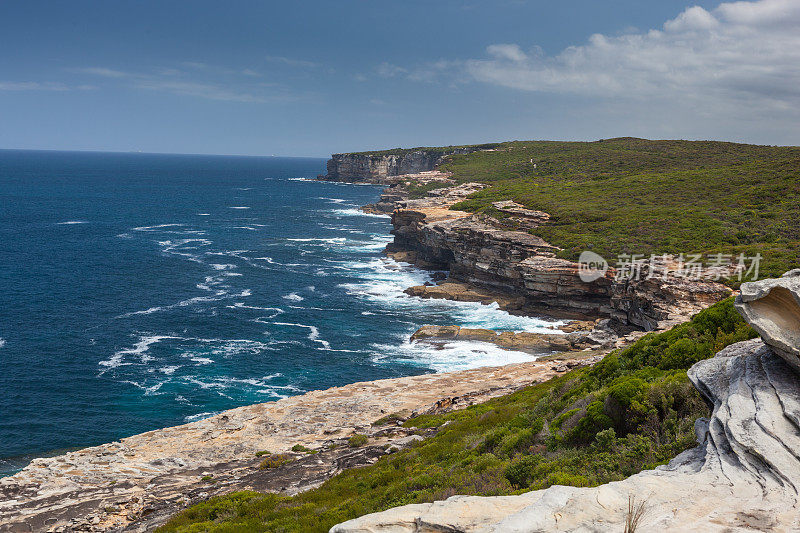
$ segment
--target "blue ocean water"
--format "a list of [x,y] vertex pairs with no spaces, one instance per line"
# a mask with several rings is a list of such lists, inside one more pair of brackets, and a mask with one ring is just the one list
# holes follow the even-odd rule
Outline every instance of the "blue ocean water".
[[543,332],[552,322],[509,315],[493,306],[421,300],[404,295],[402,289],[427,281],[430,275],[382,257],[381,251],[391,239],[389,218],[363,214],[357,207],[376,200],[381,188],[311,181],[325,169],[323,159],[15,151],[0,151],[0,475],[18,469],[33,456],[106,442],[140,432],[195,420],[222,410],[352,382],[529,360],[531,356],[480,343],[451,343],[440,348],[408,342],[409,335],[422,324],[449,324]]

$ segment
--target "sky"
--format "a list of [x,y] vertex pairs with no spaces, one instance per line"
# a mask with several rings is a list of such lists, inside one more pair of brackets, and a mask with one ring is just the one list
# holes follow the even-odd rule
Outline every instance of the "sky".
[[346,0],[330,1],[29,0],[0,2],[0,148],[160,152],[327,157],[330,153],[395,147],[432,146],[524,139],[591,140],[621,136],[723,140],[761,144],[800,145],[800,0],[715,1],[697,0]]

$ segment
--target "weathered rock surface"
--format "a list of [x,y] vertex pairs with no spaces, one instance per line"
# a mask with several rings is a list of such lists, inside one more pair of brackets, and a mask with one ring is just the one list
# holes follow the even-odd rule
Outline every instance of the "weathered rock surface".
[[543,333],[503,331],[475,328],[466,328],[455,325],[446,326],[424,325],[411,336],[410,341],[429,342],[443,342],[457,340],[489,342],[506,349],[542,355],[548,353],[603,349],[610,350],[632,342],[639,338],[638,332],[629,335],[631,337],[621,336],[607,326],[608,320],[597,322],[576,321],[564,326],[568,333]]
[[784,358],[793,368],[800,371],[800,269],[785,273],[781,278],[741,284],[741,293],[737,297],[735,303],[737,309],[773,350],[777,354]]
[[[162,520],[185,505],[220,492],[249,489],[278,491],[290,495],[317,485],[340,470],[376,459],[375,453],[352,456],[344,450],[319,453],[279,472],[259,472],[255,452],[289,453],[297,443],[312,449],[325,449],[329,444],[343,442],[355,432],[370,435],[372,444],[402,446],[405,433],[370,424],[392,413],[433,413],[468,406],[556,376],[551,362],[531,362],[495,368],[486,368],[443,374],[433,374],[352,384],[272,402],[233,409],[201,421],[137,435],[114,442],[53,457],[37,459],[16,475],[0,479],[0,531],[86,530],[91,531],[118,530],[129,526],[135,530],[150,530],[158,516]],[[216,484],[201,479],[211,475]]]
[[[431,287],[413,287],[411,293],[418,296],[463,299],[470,295],[477,301],[485,301],[491,292],[503,308],[513,311],[537,309],[539,314],[581,317],[607,317],[648,330],[666,329],[689,318],[700,310],[728,296],[731,291],[712,277],[694,280],[678,275],[678,261],[639,261],[636,266],[638,276],[619,276],[612,267],[595,280],[583,280],[580,263],[554,257],[559,249],[527,231],[549,221],[547,213],[527,209],[513,202],[495,202],[494,208],[508,216],[507,220],[450,210],[450,207],[486,185],[478,183],[467,184],[430,191],[425,199],[396,201],[392,217],[394,240],[386,249],[390,255],[428,269],[449,270],[448,286],[439,289]],[[470,290],[464,290],[454,283],[467,283]]]
[[410,195],[409,188],[413,186],[426,186],[432,184],[438,184],[442,187],[456,183],[450,178],[451,174],[438,171],[426,171],[418,173],[400,175],[386,178],[381,180],[383,183],[388,185],[382,192],[378,202],[363,206],[362,210],[369,213],[391,215],[398,203],[409,199]]
[[422,149],[406,152],[401,155],[387,154],[353,153],[333,154],[327,163],[327,174],[319,178],[330,181],[361,182],[383,184],[387,178],[404,174],[411,174],[434,170],[449,155],[469,153],[478,150],[477,146],[443,151]]
[[697,430],[699,446],[680,455],[665,466],[595,488],[557,486],[516,496],[484,498],[456,496],[440,502],[401,507],[349,521],[331,528],[332,533],[429,533],[445,531],[471,533],[496,533],[570,531],[590,532],[623,531],[629,496],[645,502],[646,512],[638,530],[649,532],[671,531],[716,532],[751,531],[799,531],[800,525],[800,378],[783,359],[774,354],[760,339],[731,345],[714,358],[697,363],[689,372],[690,379],[713,408],[710,420],[698,420]]

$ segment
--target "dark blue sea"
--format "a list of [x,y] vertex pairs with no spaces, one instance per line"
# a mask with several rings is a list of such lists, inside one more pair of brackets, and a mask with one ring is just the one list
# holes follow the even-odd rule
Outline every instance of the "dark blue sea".
[[389,260],[380,253],[391,239],[389,217],[366,215],[357,208],[378,198],[380,188],[312,181],[326,166],[322,159],[20,151],[0,151],[0,475],[21,468],[31,457],[106,442],[152,429],[189,422],[240,405],[269,401],[352,382],[523,361],[531,356],[479,343],[452,343],[439,348],[407,341],[411,333],[424,323],[539,331],[548,323],[536,319],[511,316],[493,306],[421,300],[403,295],[403,289],[429,280],[429,274]]

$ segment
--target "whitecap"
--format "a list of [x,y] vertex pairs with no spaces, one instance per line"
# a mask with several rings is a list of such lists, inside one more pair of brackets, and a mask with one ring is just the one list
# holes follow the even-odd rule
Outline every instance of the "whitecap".
[[282,296],[282,298],[291,301],[299,302],[304,300],[304,298],[296,293],[293,293],[295,292]]
[[197,213],[197,216],[211,216],[211,214],[209,213]]
[[237,302],[232,305],[227,306],[228,308],[243,309],[255,310],[262,311],[271,311],[274,313],[268,316],[259,317],[252,321],[259,322],[265,319],[270,319],[275,317],[286,312],[283,309],[274,307],[248,306],[241,302]]
[[229,206],[230,209],[244,210],[249,209],[252,207],[246,206]]
[[[161,335],[145,335],[139,337],[139,341],[131,348],[120,350],[116,352],[107,360],[99,362],[99,365],[109,368],[115,368],[123,365],[132,364],[124,362],[127,356],[136,355],[140,356],[140,361],[144,363],[152,359],[146,353],[151,345],[167,339],[180,339],[180,337]],[[101,374],[106,371],[104,369]]]
[[184,417],[184,421],[188,423],[194,422],[208,418],[216,415],[220,413],[220,411],[213,411],[211,412],[204,412],[198,413],[194,415],[191,415]]
[[353,208],[339,209],[335,209],[327,211],[331,213],[338,216],[361,216],[379,218],[391,218],[390,215],[371,213],[367,213],[358,208],[354,207]]
[[536,356],[524,352],[505,350],[490,343],[474,341],[463,341],[439,343],[409,342],[407,340],[399,344],[376,344],[372,346],[375,350],[372,359],[376,364],[400,364],[405,363],[432,369],[436,372],[449,372],[489,366],[499,366],[536,360]]
[[305,328],[309,329],[310,332],[308,336],[308,339],[314,342],[320,343],[324,348],[329,349],[331,348],[328,342],[320,338],[320,333],[317,327],[309,325],[294,323],[273,322],[274,325],[296,327]]
[[347,241],[347,239],[343,237],[336,237],[332,238],[288,238],[285,240],[293,242],[307,242],[332,243],[343,243]]
[[151,231],[158,230],[163,228],[180,227],[185,226],[185,224],[173,223],[169,223],[165,224],[156,225],[148,226],[143,226],[131,228],[135,231]]
[[3,348],[6,344],[6,340],[4,338],[0,338],[0,348]]
[[70,220],[70,221],[59,222],[55,224],[58,225],[72,225],[85,224],[89,222],[84,221],[74,220]]
[[340,204],[344,204],[353,205],[348,200],[339,198],[325,197],[316,197],[318,198],[316,199],[325,200],[331,203]]

